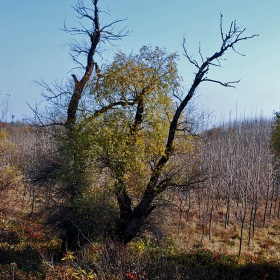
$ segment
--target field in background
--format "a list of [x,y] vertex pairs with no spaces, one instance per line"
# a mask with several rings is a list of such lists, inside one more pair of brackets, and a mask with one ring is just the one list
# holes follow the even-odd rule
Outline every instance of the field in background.
[[208,130],[203,138],[199,139],[201,150],[201,170],[208,173],[208,178],[194,188],[171,190],[163,197],[164,207],[160,207],[150,220],[149,230],[153,233],[145,233],[126,248],[120,245],[109,242],[99,242],[93,241],[76,252],[61,252],[61,237],[54,234],[52,228],[45,226],[44,222],[47,217],[40,212],[46,205],[51,206],[54,201],[55,187],[43,180],[56,164],[56,147],[48,131],[43,131],[21,124],[3,125],[1,130],[9,133],[2,138],[1,157],[1,181],[9,182],[2,187],[0,206],[1,213],[0,226],[0,279],[280,279],[280,194],[279,185],[275,182],[269,149],[271,122],[263,119],[257,119],[228,123]]

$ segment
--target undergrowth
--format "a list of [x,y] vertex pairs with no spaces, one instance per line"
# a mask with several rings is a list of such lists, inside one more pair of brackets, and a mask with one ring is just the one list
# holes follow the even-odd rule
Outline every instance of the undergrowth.
[[20,280],[35,279],[61,280],[74,279],[125,279],[129,280],[152,279],[214,279],[280,279],[280,263],[278,259],[259,257],[253,257],[244,253],[239,259],[236,255],[200,248],[194,248],[189,250],[179,249],[171,238],[167,238],[158,242],[151,239],[136,239],[127,246],[110,241],[90,243],[76,251],[67,251],[61,254],[60,240],[54,236],[49,237],[40,224],[24,218],[21,222],[13,221],[2,215],[1,219],[0,266],[0,279],[16,279]]

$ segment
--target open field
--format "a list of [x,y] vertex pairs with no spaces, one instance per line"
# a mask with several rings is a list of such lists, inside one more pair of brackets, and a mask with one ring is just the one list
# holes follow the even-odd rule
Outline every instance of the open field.
[[209,172],[209,177],[194,187],[167,191],[158,202],[162,206],[155,210],[141,236],[136,238],[126,246],[107,240],[101,236],[95,240],[89,240],[75,250],[63,249],[61,234],[51,225],[46,225],[47,213],[41,210],[53,203],[55,189],[51,189],[40,181],[32,180],[36,174],[45,175],[40,168],[45,162],[52,163],[55,146],[47,134],[38,132],[21,124],[8,129],[10,135],[9,139],[14,145],[16,152],[2,155],[2,171],[8,172],[4,167],[8,165],[16,167],[15,178],[5,177],[10,183],[2,189],[1,202],[0,237],[0,279],[280,279],[280,224],[279,185],[275,182],[270,162],[271,156],[269,152],[270,122],[265,120],[255,120],[230,124],[208,131],[200,143],[201,151],[201,169]]

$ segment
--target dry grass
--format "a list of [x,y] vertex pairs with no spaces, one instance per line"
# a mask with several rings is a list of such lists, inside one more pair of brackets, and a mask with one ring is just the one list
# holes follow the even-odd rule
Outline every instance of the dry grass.
[[[209,230],[209,221],[204,226],[202,220],[198,218],[198,209],[193,208],[190,215],[187,217],[182,217],[180,223],[180,229],[178,229],[179,221],[179,212],[175,209],[171,215],[172,219],[166,219],[166,228],[168,228],[169,232],[177,247],[189,250],[193,248],[201,248],[213,251],[221,252],[228,254],[238,255],[239,250],[241,230],[240,225],[236,220],[232,219],[233,220],[225,229],[225,224],[224,220],[226,209],[219,209],[214,216],[212,226],[212,233],[210,239]],[[259,215],[259,219],[256,224],[258,225],[255,230],[255,234],[251,239],[250,245],[248,244],[249,234],[249,227],[248,222],[244,228],[242,246],[242,253],[254,257],[254,256],[263,257],[267,259],[280,259],[280,220],[276,219],[270,219],[267,223],[265,228],[261,226],[262,215]],[[169,229],[173,229],[171,233]]]

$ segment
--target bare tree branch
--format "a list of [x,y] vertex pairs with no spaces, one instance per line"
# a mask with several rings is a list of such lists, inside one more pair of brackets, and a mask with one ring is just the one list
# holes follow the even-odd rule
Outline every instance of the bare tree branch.
[[[167,188],[167,184],[161,184],[159,180],[163,170],[166,164],[169,160],[173,152],[173,144],[178,126],[180,117],[189,102],[193,97],[196,90],[200,83],[207,80],[207,78],[203,78],[208,71],[214,60],[219,60],[229,48],[233,48],[238,42],[253,38],[259,35],[256,35],[241,37],[245,29],[240,31],[236,26],[236,21],[232,22],[228,33],[224,37],[222,29],[222,16],[221,14],[220,25],[220,30],[222,38],[222,45],[219,51],[209,57],[199,65],[197,61],[190,57],[185,44],[185,37],[183,43],[184,54],[190,63],[194,65],[198,70],[195,75],[194,80],[187,94],[176,110],[169,128],[169,132],[164,154],[155,165],[145,191],[139,204],[134,208],[133,213],[134,217],[138,217],[140,226],[154,208],[152,204],[153,200],[162,192]],[[130,241],[134,236],[130,234],[131,229],[128,227],[125,242]],[[213,80],[211,81],[219,83],[224,86],[231,86],[230,82],[224,83]]]
[[241,82],[240,81],[240,80],[228,82],[222,82],[220,81],[207,78],[203,78],[202,81],[202,82],[205,81],[216,83],[217,83],[225,87],[231,87],[235,88],[236,87],[231,84],[233,84]]
[[70,101],[68,106],[67,115],[67,119],[65,123],[65,127],[71,128],[75,123],[76,119],[76,115],[81,97],[84,89],[91,76],[94,66],[98,64],[94,61],[94,56],[96,52],[98,46],[100,42],[104,43],[109,42],[113,40],[117,40],[121,39],[128,34],[124,29],[118,32],[113,32],[112,28],[118,23],[124,20],[116,20],[109,24],[105,25],[101,28],[100,26],[99,17],[98,0],[91,0],[94,8],[92,9],[85,6],[82,0],[79,0],[78,3],[74,9],[78,14],[80,19],[84,18],[89,20],[92,25],[92,29],[88,29],[81,22],[81,29],[77,28],[68,28],[64,24],[64,31],[70,33],[74,35],[83,35],[87,36],[90,42],[89,47],[87,44],[79,45],[76,44],[72,45],[71,49],[73,53],[72,58],[74,62],[78,62],[78,56],[81,54],[85,54],[87,58],[87,63],[83,77],[79,81],[74,74],[72,76],[75,83],[75,87]]
[[186,45],[186,39],[184,36],[182,45],[184,52],[184,56],[187,57],[188,61],[196,67],[199,68],[199,64],[196,62],[198,61],[196,61],[189,56]]

